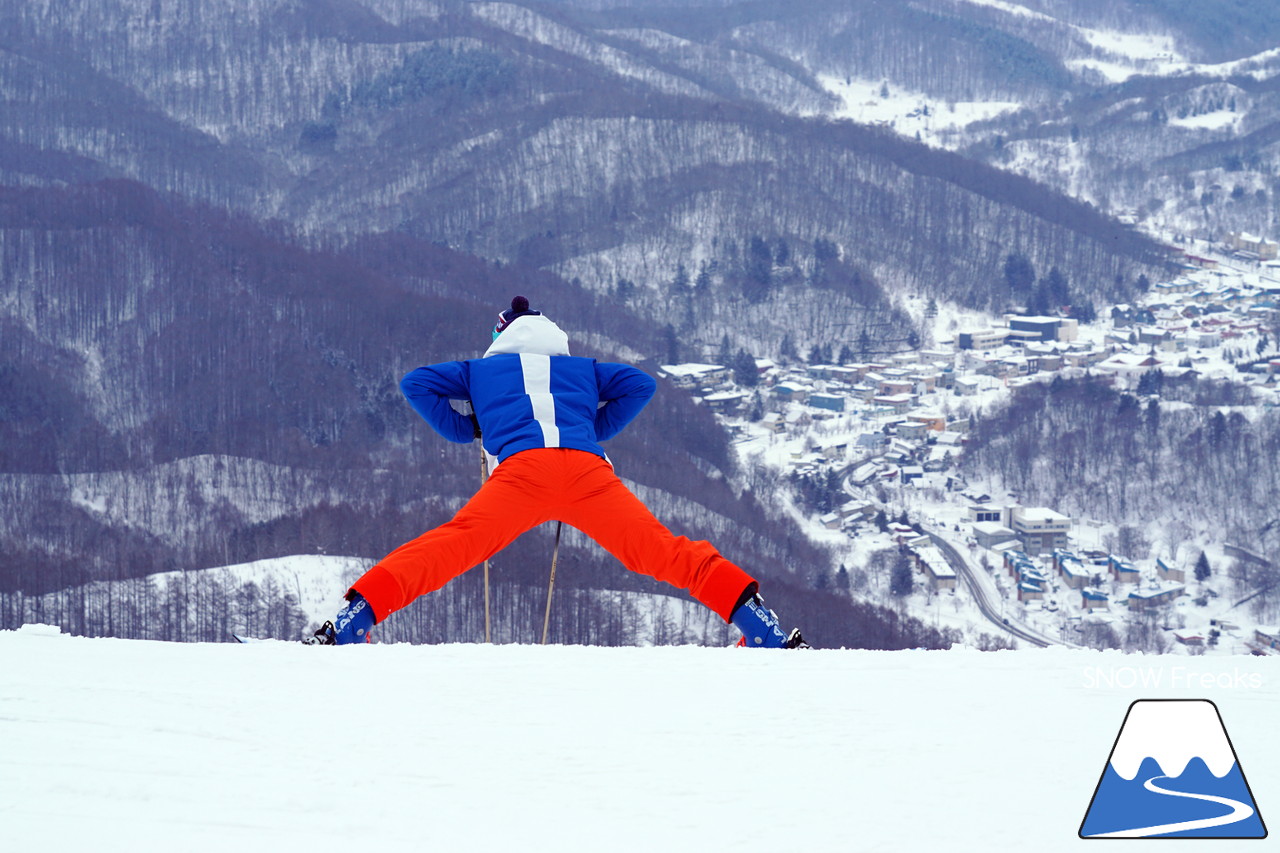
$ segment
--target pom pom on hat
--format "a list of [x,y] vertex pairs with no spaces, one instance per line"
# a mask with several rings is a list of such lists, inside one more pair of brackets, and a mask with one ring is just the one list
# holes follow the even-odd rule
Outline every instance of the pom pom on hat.
[[498,321],[494,328],[495,335],[501,333],[512,321],[521,316],[539,316],[542,312],[531,309],[529,301],[525,296],[517,295],[511,300],[511,308],[499,314]]

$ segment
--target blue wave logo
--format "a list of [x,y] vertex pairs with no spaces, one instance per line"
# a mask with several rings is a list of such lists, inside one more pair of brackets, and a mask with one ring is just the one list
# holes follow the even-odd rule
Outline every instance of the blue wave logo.
[[1265,838],[1268,834],[1215,704],[1207,700],[1139,700],[1131,704],[1078,834],[1083,838]]

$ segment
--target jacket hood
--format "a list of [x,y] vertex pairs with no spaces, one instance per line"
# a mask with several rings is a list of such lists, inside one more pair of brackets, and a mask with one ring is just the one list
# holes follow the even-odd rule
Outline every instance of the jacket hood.
[[525,315],[516,318],[501,332],[484,354],[484,357],[500,354],[521,353],[551,356],[562,355],[569,355],[567,334],[548,318],[541,315]]

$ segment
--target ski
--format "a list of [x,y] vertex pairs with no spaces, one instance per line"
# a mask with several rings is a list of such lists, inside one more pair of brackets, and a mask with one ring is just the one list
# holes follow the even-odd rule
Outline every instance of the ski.
[[[792,630],[786,639],[782,648],[787,649],[810,649],[811,647],[804,639],[798,628]],[[738,648],[743,647],[747,647],[746,637],[744,636],[730,647]]]
[[[244,644],[269,643],[287,643],[292,641],[280,640],[273,638],[262,638],[243,635],[232,632],[230,635],[237,643]],[[325,644],[321,641],[311,637],[293,641],[306,645],[312,645]]]

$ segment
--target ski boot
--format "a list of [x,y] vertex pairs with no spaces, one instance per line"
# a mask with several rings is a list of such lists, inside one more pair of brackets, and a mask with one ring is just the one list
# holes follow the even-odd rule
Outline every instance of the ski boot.
[[338,645],[362,642],[371,642],[371,629],[375,623],[375,615],[367,602],[359,593],[349,592],[348,603],[337,615],[334,621],[327,621],[309,638],[303,640],[305,644],[322,645]]
[[742,632],[743,636],[737,645],[758,648],[779,648],[786,649],[809,648],[798,629],[794,629],[788,634],[784,634],[776,614],[771,610],[764,607],[760,594],[753,594],[742,603],[731,615],[731,623]]

